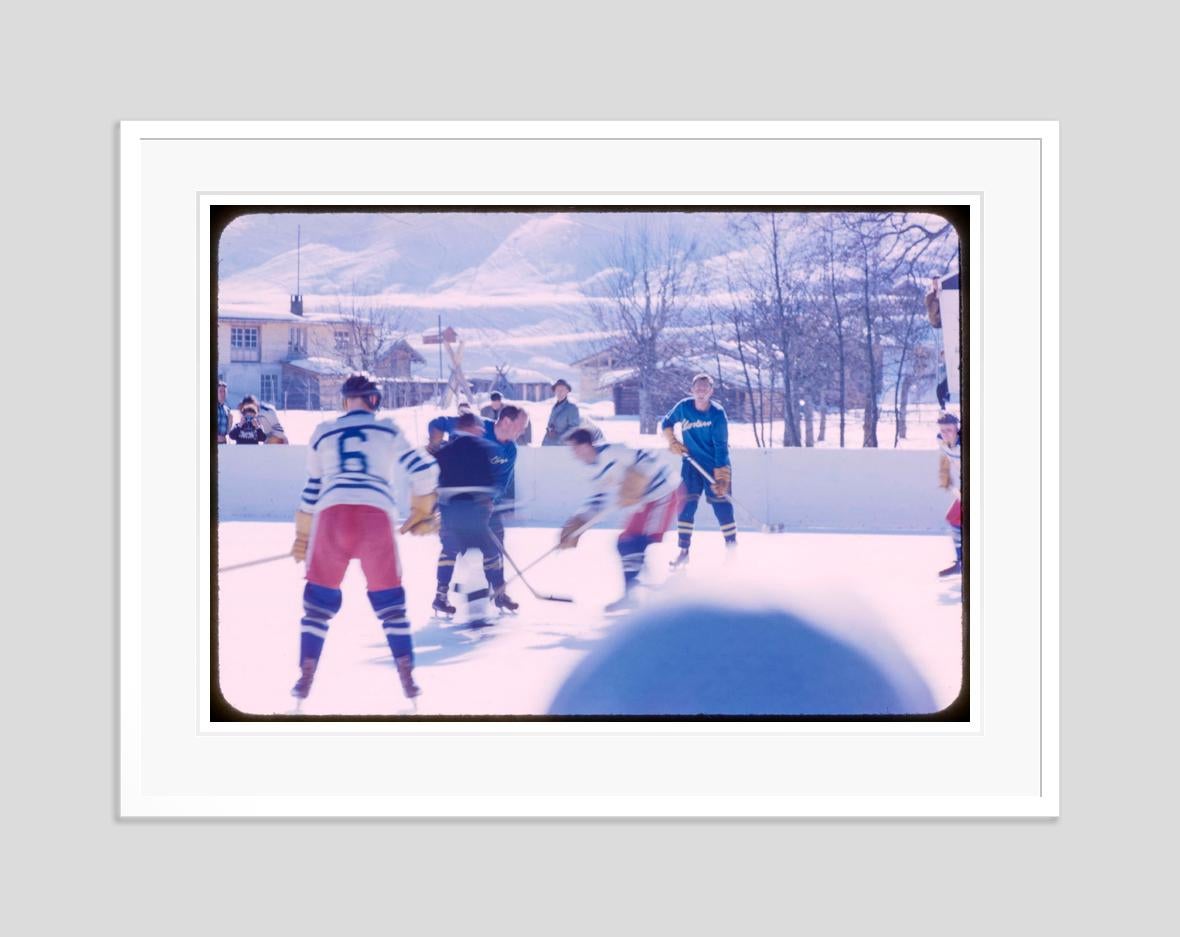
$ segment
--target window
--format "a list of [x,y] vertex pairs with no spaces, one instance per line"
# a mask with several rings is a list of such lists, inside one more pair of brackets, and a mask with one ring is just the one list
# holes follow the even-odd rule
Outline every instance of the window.
[[338,352],[347,352],[350,346],[350,336],[348,331],[337,330],[334,334],[335,338],[335,350]]
[[231,327],[231,361],[256,362],[260,360],[259,340],[259,330],[255,327]]
[[289,353],[299,353],[306,354],[307,350],[307,332],[306,328],[293,326],[289,330],[289,340],[288,349]]
[[275,404],[276,406],[280,404],[278,381],[278,375],[261,374],[260,399],[261,401]]

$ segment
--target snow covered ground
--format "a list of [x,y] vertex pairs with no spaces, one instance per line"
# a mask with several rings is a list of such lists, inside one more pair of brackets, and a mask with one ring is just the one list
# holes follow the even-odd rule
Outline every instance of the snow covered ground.
[[[598,424],[609,441],[625,443],[634,446],[664,446],[659,434],[645,435],[639,433],[638,417],[633,416],[615,417],[613,401],[579,402],[580,414]],[[936,404],[921,404],[908,408],[908,439],[900,440],[897,448],[935,450],[938,445],[936,421],[940,412]],[[432,403],[419,406],[380,411],[383,415],[392,417],[417,445],[426,444],[429,420],[441,415],[455,415],[455,407],[442,410]],[[283,410],[278,412],[291,444],[307,444],[315,425],[339,415],[332,411]],[[515,403],[529,412],[534,444],[540,444],[552,405],[551,401]],[[845,448],[861,448],[863,441],[863,411],[850,411],[846,413]],[[730,445],[739,448],[753,448],[757,444],[751,424],[731,422],[729,427]],[[880,448],[892,448],[894,428],[891,411],[884,412],[877,429]],[[829,414],[825,441],[816,442],[816,448],[839,448],[838,415]],[[781,421],[775,423],[774,436],[776,445],[781,445],[783,427]]]
[[[675,552],[674,536],[649,549],[645,577],[653,587],[641,591],[645,608],[703,599],[792,610],[838,640],[878,648],[905,658],[925,683],[937,710],[949,705],[959,694],[962,662],[960,581],[940,581],[935,573],[952,558],[949,537],[909,535],[741,533],[738,549],[727,555],[717,532],[702,532],[694,540],[691,566],[683,573],[669,574],[666,563]],[[552,555],[526,574],[535,589],[574,596],[573,604],[537,600],[517,581],[508,592],[522,604],[519,615],[501,618],[490,633],[474,639],[461,627],[462,603],[454,625],[430,619],[438,538],[398,538],[416,649],[420,715],[544,715],[573,668],[629,621],[603,614],[602,607],[621,593],[622,577],[614,547],[617,530],[588,531],[577,549]],[[220,574],[218,620],[221,693],[238,710],[255,714],[284,713],[293,708],[289,690],[296,677],[303,567],[287,560]],[[407,711],[384,637],[366,599],[362,575],[354,562],[344,582],[344,607],[333,621],[313,690],[302,711],[309,714],[401,714]],[[219,563],[222,567],[288,550],[293,531],[290,523],[229,522],[218,525]],[[552,528],[509,528],[505,547],[519,565],[530,563],[557,541]],[[726,648],[725,620],[715,622],[718,647]],[[686,649],[706,660],[713,651],[705,646]],[[727,691],[740,698],[740,682]],[[653,672],[668,662],[651,660]]]

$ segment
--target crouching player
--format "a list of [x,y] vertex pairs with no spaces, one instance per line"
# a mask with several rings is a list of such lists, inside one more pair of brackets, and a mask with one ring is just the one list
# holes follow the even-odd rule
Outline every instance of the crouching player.
[[605,511],[615,507],[631,512],[618,539],[617,548],[622,560],[625,590],[622,598],[606,606],[606,611],[618,611],[634,606],[634,590],[643,567],[645,550],[649,545],[660,542],[683,504],[685,493],[679,477],[677,460],[667,452],[631,449],[620,444],[594,445],[591,430],[579,427],[566,435],[565,440],[578,460],[593,468],[592,493],[578,513],[563,525],[559,545],[564,548],[575,547],[584,528]]
[[[484,425],[479,417],[468,411],[458,417],[452,429],[452,439],[439,447],[435,455],[439,468],[438,489],[441,523],[440,537],[441,547],[437,570],[437,588],[432,607],[437,613],[450,617],[457,609],[448,603],[447,595],[457,558],[471,548],[482,553],[484,576],[495,597],[496,608],[513,610],[517,607],[503,592],[505,581],[500,547],[492,534],[493,498],[497,493],[494,461],[498,446],[486,437]],[[485,588],[468,594],[469,619],[466,626],[475,629],[489,626],[483,611],[489,589]]]
[[352,558],[359,559],[366,580],[369,600],[383,626],[405,696],[412,699],[421,692],[413,679],[413,649],[394,531],[395,507],[392,486],[395,469],[408,474],[412,494],[411,513],[399,532],[422,536],[438,530],[435,489],[438,469],[430,455],[414,449],[391,419],[375,417],[382,398],[378,385],[365,374],[354,374],[346,380],[342,388],[344,415],[316,426],[309,443],[308,478],[296,518],[296,538],[291,551],[296,561],[307,561],[299,660],[301,673],[291,693],[300,700],[308,696],[331,620],[342,605],[341,581]]

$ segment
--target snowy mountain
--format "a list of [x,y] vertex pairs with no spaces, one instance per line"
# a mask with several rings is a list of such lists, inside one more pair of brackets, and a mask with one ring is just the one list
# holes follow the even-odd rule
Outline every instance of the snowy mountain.
[[396,309],[411,340],[442,322],[460,330],[468,344],[468,362],[474,368],[506,363],[550,373],[565,373],[569,362],[590,351],[594,328],[586,298],[608,270],[623,236],[644,225],[669,226],[687,240],[697,241],[703,259],[722,253],[728,215],[687,213],[656,216],[644,213],[554,212],[386,212],[254,214],[238,217],[224,231],[219,242],[219,310],[226,313],[285,311],[298,282],[307,312],[332,311],[353,301]]
[[[638,213],[514,213],[509,212],[359,213],[343,214],[261,214],[240,216],[224,230],[219,245],[219,307],[226,311],[269,308],[284,309],[298,282],[308,311],[329,309],[352,295],[403,310],[424,328],[441,312],[449,324],[505,329],[550,318],[585,318],[585,294],[609,266],[622,236],[654,216]],[[720,253],[727,215],[680,213],[661,217],[700,243],[705,257]],[[297,229],[301,229],[302,249],[296,254]]]

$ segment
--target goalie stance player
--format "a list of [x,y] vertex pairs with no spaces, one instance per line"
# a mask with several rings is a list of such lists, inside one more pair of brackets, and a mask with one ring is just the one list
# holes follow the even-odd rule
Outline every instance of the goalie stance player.
[[634,604],[634,589],[643,566],[645,550],[649,545],[661,542],[684,500],[684,486],[679,482],[676,462],[668,452],[644,450],[633,450],[620,444],[594,445],[592,432],[584,427],[567,433],[565,440],[578,460],[593,468],[592,493],[577,514],[566,522],[562,529],[559,545],[564,548],[575,548],[583,529],[611,506],[632,511],[616,544],[622,560],[625,590],[621,599],[606,606],[606,611],[617,611],[629,608]]
[[382,400],[378,385],[366,374],[354,374],[345,381],[341,390],[345,414],[317,426],[309,441],[308,478],[296,517],[296,536],[291,552],[297,562],[307,560],[300,641],[300,676],[291,692],[298,700],[308,697],[331,620],[343,604],[340,585],[351,559],[359,559],[366,581],[369,601],[383,626],[405,697],[412,699],[421,691],[412,678],[413,648],[394,530],[395,508],[392,485],[395,468],[408,474],[412,496],[410,515],[398,532],[424,536],[438,529],[435,488],[439,469],[429,455],[414,449],[392,420],[374,416]]

